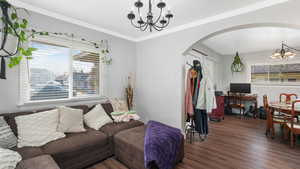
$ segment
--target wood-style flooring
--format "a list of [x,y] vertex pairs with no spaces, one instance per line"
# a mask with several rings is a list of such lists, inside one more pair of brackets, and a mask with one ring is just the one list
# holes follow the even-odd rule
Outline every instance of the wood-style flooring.
[[[176,169],[300,169],[300,143],[294,149],[290,148],[288,142],[282,140],[281,134],[279,131],[275,139],[267,138],[265,135],[265,121],[263,120],[248,118],[250,119],[239,119],[234,116],[226,116],[224,121],[219,123],[215,122],[210,122],[210,133],[208,139],[202,142],[195,142],[192,144],[185,143],[185,157],[182,163],[177,165]],[[113,158],[111,158],[89,169],[128,169]]]

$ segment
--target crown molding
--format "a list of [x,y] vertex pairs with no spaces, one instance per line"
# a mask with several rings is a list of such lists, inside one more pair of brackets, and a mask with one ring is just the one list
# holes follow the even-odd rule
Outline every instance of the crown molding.
[[188,29],[214,22],[232,17],[252,12],[265,8],[269,7],[290,1],[291,0],[266,0],[249,5],[245,7],[240,8],[230,11],[226,12],[210,17],[205,18],[192,22],[182,25],[167,29],[162,32],[154,33],[150,35],[142,36],[144,37],[135,38],[131,36],[124,35],[124,34],[106,29],[74,18],[63,15],[41,8],[22,2],[19,0],[7,0],[12,4],[16,6],[30,10],[41,14],[55,18],[61,20],[81,26],[101,32],[117,37],[131,41],[135,42],[139,42],[159,37],[163,36]]
[[41,8],[31,5],[27,3],[22,2],[19,0],[8,0],[8,2],[18,7],[27,9],[28,10],[38,13],[48,16],[64,21],[74,24],[84,27],[101,32],[117,37],[131,41],[136,41],[136,39],[132,37],[124,35],[118,32],[112,31],[89,23],[63,15]]
[[182,25],[172,28],[150,35],[139,38],[136,39],[137,42],[143,41],[151,39],[181,31],[199,26],[210,23],[225,19],[236,16],[256,11],[265,8],[284,3],[290,1],[288,0],[263,0],[265,1],[255,3],[247,6],[230,11],[226,12],[210,17],[205,18],[192,22]]

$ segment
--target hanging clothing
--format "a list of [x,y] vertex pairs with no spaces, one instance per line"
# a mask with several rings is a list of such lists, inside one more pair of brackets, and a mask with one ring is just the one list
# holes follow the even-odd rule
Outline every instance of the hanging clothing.
[[193,85],[192,70],[193,69],[189,69],[187,73],[186,91],[185,98],[185,113],[189,115],[189,116],[193,116],[194,112],[193,107],[193,102],[192,98],[193,88],[192,83]]
[[202,74],[204,74],[204,75],[200,83],[199,95],[197,101],[196,109],[205,110],[208,112],[206,113],[211,113],[213,109],[216,109],[217,107],[216,103],[215,92],[213,86],[213,84],[210,79],[208,71],[206,74],[205,71],[205,67],[202,66]]
[[195,114],[194,118],[195,122],[195,130],[201,134],[209,135],[208,134],[208,118],[206,110],[195,109]]
[[195,81],[195,91],[193,95],[193,108],[194,106],[194,109],[197,104],[198,97],[199,95],[200,83],[202,79],[202,74],[201,67],[198,67],[197,70],[198,74],[197,72],[197,77]]

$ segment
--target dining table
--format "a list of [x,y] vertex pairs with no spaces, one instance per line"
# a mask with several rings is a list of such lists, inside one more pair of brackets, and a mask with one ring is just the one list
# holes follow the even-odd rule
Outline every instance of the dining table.
[[[267,122],[266,135],[270,134],[270,133],[273,127],[273,117],[275,112],[278,112],[279,115],[284,115],[281,117],[287,116],[291,116],[292,114],[292,103],[286,103],[276,102],[272,102],[267,106],[269,107],[269,111],[267,113]],[[300,115],[300,109],[296,109],[295,111],[295,115]],[[274,133],[271,133],[273,135],[274,137]],[[283,120],[285,120],[284,117]]]

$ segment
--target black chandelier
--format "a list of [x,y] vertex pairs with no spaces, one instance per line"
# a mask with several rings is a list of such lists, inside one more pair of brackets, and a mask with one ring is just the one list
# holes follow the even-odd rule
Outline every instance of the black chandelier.
[[164,8],[166,7],[166,3],[162,0],[159,1],[156,6],[160,11],[159,17],[155,18],[153,12],[153,7],[152,0],[149,0],[149,7],[147,15],[145,19],[142,18],[141,9],[144,5],[142,1],[141,3],[141,0],[137,0],[134,4],[134,5],[137,9],[138,13],[137,16],[137,20],[135,24],[134,21],[136,17],[136,15],[133,10],[127,15],[128,19],[130,20],[132,25],[136,28],[141,29],[139,30],[143,31],[147,30],[148,27],[151,33],[153,29],[160,31],[167,27],[169,25],[171,17],[172,19],[173,17],[173,15],[169,9],[165,15],[164,12]]

